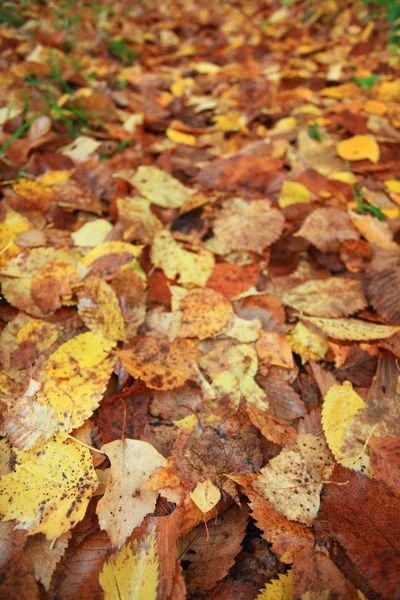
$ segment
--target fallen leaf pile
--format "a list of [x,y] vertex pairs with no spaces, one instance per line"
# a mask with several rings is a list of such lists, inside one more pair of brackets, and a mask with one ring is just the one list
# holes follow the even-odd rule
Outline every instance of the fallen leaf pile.
[[10,599],[209,600],[373,600],[397,598],[400,590],[399,500],[400,480],[400,49],[388,43],[388,24],[375,3],[326,1],[167,2],[22,2],[0,6],[0,414],[0,597]]

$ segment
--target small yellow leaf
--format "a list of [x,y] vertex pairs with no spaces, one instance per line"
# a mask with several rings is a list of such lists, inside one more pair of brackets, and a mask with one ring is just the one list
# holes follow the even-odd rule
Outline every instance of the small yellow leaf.
[[31,225],[28,219],[17,213],[8,207],[6,210],[5,219],[0,224],[0,267],[4,265],[12,258],[18,255],[20,251],[20,249],[14,241],[16,235],[20,232],[31,229]]
[[302,364],[304,364],[309,360],[322,360],[330,348],[324,336],[314,331],[299,321],[291,332],[287,337],[288,341],[292,348],[293,352],[299,355],[302,360]]
[[339,142],[337,146],[337,153],[342,159],[351,161],[356,160],[370,159],[373,163],[378,163],[380,155],[379,146],[376,141],[375,138],[369,135],[356,135],[348,139]]
[[105,593],[104,600],[156,600],[159,581],[159,559],[157,554],[155,528],[150,533],[142,538],[124,546],[118,554],[112,555],[104,565],[99,577],[99,582]]
[[97,486],[97,480],[93,466],[90,451],[77,442],[56,440],[37,448],[33,454],[24,453],[24,460],[16,466],[14,471],[3,476],[0,481],[0,513],[4,515],[4,520],[16,519],[19,523],[18,528],[27,530],[30,535],[41,532],[46,534],[47,539],[54,540],[70,529],[84,517],[88,503]]
[[166,136],[172,141],[177,144],[183,144],[191,146],[196,146],[196,137],[193,135],[179,131],[169,127],[166,132]]
[[78,230],[72,233],[71,236],[76,246],[89,247],[93,248],[103,243],[112,229],[112,224],[103,219],[96,219],[86,223]]
[[284,208],[293,204],[302,203],[308,203],[311,201],[310,194],[309,190],[303,185],[299,183],[294,182],[284,181],[281,190],[279,198],[279,207]]
[[292,572],[291,570],[284,574],[280,574],[278,579],[275,579],[266,584],[264,588],[260,592],[256,598],[256,600],[292,600]]
[[334,385],[330,388],[325,396],[322,409],[322,424],[327,443],[337,460],[344,458],[341,451],[346,433],[357,413],[366,406],[364,401],[353,389],[352,385],[349,381],[345,381],[342,385]]
[[211,510],[218,503],[221,498],[221,494],[219,489],[208,479],[208,480],[202,482],[197,484],[193,492],[190,493],[190,498],[203,513],[205,513]]
[[385,185],[387,188],[389,192],[394,193],[400,194],[400,181],[398,180],[387,180],[383,182],[385,183]]
[[241,131],[248,132],[246,125],[246,119],[241,112],[232,112],[222,115],[217,115],[212,118],[215,124],[215,129],[220,131],[229,132]]
[[330,175],[329,178],[330,179],[343,182],[343,183],[347,183],[350,185],[355,185],[357,182],[357,178],[352,172],[348,171],[340,171],[342,172],[337,172]]

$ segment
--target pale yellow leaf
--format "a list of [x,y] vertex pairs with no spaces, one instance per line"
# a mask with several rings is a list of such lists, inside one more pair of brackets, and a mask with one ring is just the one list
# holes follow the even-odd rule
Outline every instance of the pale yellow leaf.
[[285,448],[262,469],[252,486],[267,500],[272,502],[277,511],[288,518],[310,525],[318,512],[320,504],[320,494],[324,481],[328,479],[333,469],[333,462],[328,448],[321,438],[311,434],[298,435],[297,441],[291,447]]
[[205,286],[213,270],[215,262],[213,254],[207,250],[201,248],[196,252],[191,252],[180,247],[173,237],[169,230],[164,230],[156,234],[151,251],[151,259],[154,266],[163,270],[168,279],[173,279],[177,278],[182,285],[191,284],[201,287]]
[[121,341],[125,341],[125,328],[121,308],[113,288],[100,278],[93,276],[85,279],[83,286],[77,292],[79,300],[78,305],[78,313],[82,319],[87,328],[97,334],[103,335],[110,340]]
[[157,467],[166,466],[167,460],[150,444],[141,440],[127,439],[123,440],[117,440],[103,446],[102,451],[106,453],[110,460],[111,466],[109,477],[105,494],[98,504],[97,511],[100,528],[106,530],[111,540],[113,547],[121,547],[134,528],[140,525],[146,515],[154,511],[157,497],[157,493],[143,487]]
[[129,178],[129,182],[138,190],[139,194],[147,199],[152,203],[165,208],[179,208],[195,191],[184,186],[180,181],[164,171],[154,166],[140,166],[134,175]]
[[86,223],[78,230],[72,233],[71,236],[74,242],[75,246],[90,247],[94,248],[104,242],[107,236],[112,229],[112,224],[104,219],[96,219]]
[[221,498],[221,492],[209,479],[197,484],[194,490],[190,494],[190,498],[203,513],[205,513],[211,510],[218,503]]
[[60,536],[55,542],[49,542],[43,534],[38,534],[28,539],[26,549],[33,566],[36,580],[41,582],[46,590],[49,591],[52,576],[55,569],[66,551],[72,533],[69,531]]
[[311,317],[307,317],[305,320],[319,329],[324,334],[335,339],[343,340],[364,341],[380,339],[384,339],[390,337],[400,330],[400,326],[394,326],[382,325],[377,323],[348,318],[339,318],[335,319]]

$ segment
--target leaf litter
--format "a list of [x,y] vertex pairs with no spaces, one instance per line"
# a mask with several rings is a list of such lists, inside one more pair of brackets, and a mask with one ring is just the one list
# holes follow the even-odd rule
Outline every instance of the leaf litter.
[[400,87],[397,13],[377,2],[278,2],[222,3],[165,2],[28,3],[15,0],[0,7],[0,276],[1,442],[0,446],[1,598],[206,599],[392,599],[399,590],[400,390],[400,285]]

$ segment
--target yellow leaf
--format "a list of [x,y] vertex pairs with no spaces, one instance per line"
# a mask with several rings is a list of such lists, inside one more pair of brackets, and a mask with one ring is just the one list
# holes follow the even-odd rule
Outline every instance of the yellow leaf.
[[46,366],[46,375],[51,378],[67,379],[77,374],[77,367],[79,373],[85,369],[96,367],[108,356],[108,353],[116,343],[106,339],[91,332],[85,332],[72,338],[60,346],[48,359]]
[[344,171],[340,172],[334,173],[329,176],[329,179],[340,181],[344,183],[348,183],[350,185],[355,185],[357,182],[357,178],[352,172],[348,171]]
[[303,185],[299,183],[294,182],[284,181],[281,190],[279,198],[279,207],[284,208],[293,204],[302,203],[308,203],[311,201],[310,194],[309,190]]
[[180,181],[169,174],[165,171],[153,166],[140,166],[134,175],[129,178],[129,182],[137,189],[140,195],[146,198],[150,202],[164,208],[179,208],[190,196],[194,194],[194,190],[185,187]]
[[58,428],[58,419],[54,409],[51,405],[43,404],[29,399],[25,399],[18,402],[13,406],[3,415],[4,423],[4,428],[12,444],[20,450],[28,451],[40,444],[45,444],[56,432]]
[[309,360],[320,360],[324,358],[329,349],[329,346],[324,336],[314,331],[299,321],[291,332],[287,337],[288,341],[292,348],[293,352],[299,355],[302,360],[302,364],[304,364]]
[[166,132],[166,136],[172,141],[177,144],[183,144],[191,146],[196,146],[196,137],[193,135],[179,131],[169,127]]
[[201,339],[211,338],[215,338],[229,320],[233,319],[234,315],[233,309],[231,303],[221,294],[209,288],[191,290],[181,302],[179,308],[182,314],[182,319],[179,331],[179,337],[188,338],[193,337]]
[[18,255],[21,250],[14,241],[15,237],[17,233],[31,229],[31,225],[28,219],[17,213],[11,209],[7,207],[5,218],[0,224],[0,268],[4,265],[12,258]]
[[155,470],[159,467],[166,466],[167,460],[149,443],[142,441],[130,439],[112,441],[101,448],[110,459],[111,465],[106,491],[99,503],[96,511],[99,518],[100,528],[106,530],[111,540],[113,547],[121,547],[133,530],[141,524],[145,516],[154,511],[157,497],[157,493],[143,487]]
[[378,100],[386,103],[389,102],[396,101],[400,100],[400,79],[396,79],[390,82],[389,81],[385,81],[380,84],[378,92]]
[[387,188],[389,192],[394,193],[400,194],[400,181],[398,180],[387,180],[383,182],[385,183],[385,185]]
[[204,287],[214,268],[215,261],[212,253],[202,248],[197,253],[188,251],[180,247],[173,237],[169,230],[164,230],[156,234],[153,245],[151,249],[151,259],[154,266],[163,270],[168,279],[174,279],[178,276],[179,283],[197,285],[200,287]]
[[96,219],[86,223],[78,230],[72,233],[71,236],[76,246],[89,247],[95,247],[103,243],[112,229],[112,224],[103,219]]
[[37,448],[34,453],[25,455],[23,463],[17,464],[14,471],[3,476],[0,481],[0,510],[5,520],[16,519],[19,523],[18,528],[28,530],[29,535],[41,532],[50,540],[56,539],[70,529],[84,517],[88,503],[98,484],[89,450],[75,442],[55,440]]
[[298,436],[297,440],[292,447],[285,448],[262,469],[252,486],[267,500],[272,502],[277,511],[288,518],[310,525],[318,512],[320,504],[320,494],[324,481],[328,479],[333,469],[333,464],[329,450],[324,441],[313,434],[304,434]]
[[343,340],[364,341],[380,339],[384,339],[390,337],[400,330],[400,326],[393,326],[383,325],[371,322],[363,321],[357,319],[345,318],[339,318],[335,319],[308,317],[305,320],[315,326],[326,335],[335,339]]
[[156,232],[162,229],[162,224],[152,212],[149,201],[138,196],[132,197],[117,198],[117,206],[119,221],[123,228],[124,232],[124,239],[133,239],[139,242],[147,245],[151,245]]
[[102,243],[98,246],[89,251],[81,261],[85,266],[89,266],[96,260],[100,258],[109,254],[128,254],[134,257],[138,257],[142,250],[142,246],[138,246],[130,244],[125,242],[117,241],[107,241]]
[[118,299],[113,289],[102,279],[93,276],[88,278],[84,282],[84,286],[78,290],[78,312],[87,328],[97,334],[100,334],[111,340],[125,340],[125,330],[124,321]]
[[16,336],[16,342],[20,344],[28,341],[36,346],[41,351],[46,350],[51,347],[53,343],[57,341],[60,330],[59,325],[36,319],[30,319],[27,323],[20,328]]
[[370,159],[373,163],[378,163],[380,155],[379,146],[376,141],[375,138],[369,135],[356,135],[348,139],[339,142],[337,146],[337,153],[342,159],[351,161],[356,160]]
[[55,185],[64,181],[68,180],[70,176],[70,172],[65,170],[51,170],[39,176],[37,180],[46,185],[51,186]]
[[186,339],[179,339],[170,343],[164,338],[137,336],[135,340],[135,347],[119,351],[118,354],[123,365],[132,376],[142,379],[149,388],[164,390],[180,387],[189,379],[196,379],[196,372],[194,366],[198,351],[194,341]]
[[208,479],[208,480],[202,482],[197,484],[193,492],[190,493],[190,498],[203,513],[205,513],[211,510],[218,503],[221,498],[221,494],[219,489]]
[[368,100],[365,105],[364,109],[366,113],[380,116],[384,115],[387,111],[387,108],[386,103],[380,101],[372,100]]
[[240,112],[232,112],[222,115],[217,115],[212,118],[215,124],[215,129],[220,131],[229,132],[242,131],[247,133],[246,120],[245,116]]
[[333,277],[322,280],[312,280],[294,288],[282,297],[282,303],[296,309],[301,312],[315,316],[328,317],[343,317],[356,312],[366,307],[367,305],[362,286],[360,282],[355,280],[348,280],[337,277]]
[[104,600],[156,600],[159,581],[159,559],[157,553],[155,531],[155,527],[150,533],[142,538],[124,546],[118,554],[112,555],[104,565],[99,577],[100,584],[104,591]]
[[366,406],[363,400],[353,389],[352,385],[349,381],[345,381],[342,385],[334,385],[330,388],[325,396],[322,409],[322,424],[326,440],[336,459],[339,460],[345,457],[341,451],[345,438],[346,433],[357,413]]
[[59,347],[48,359],[46,367],[41,375],[42,389],[37,395],[37,401],[53,405],[57,414],[60,428],[68,432],[75,428],[80,427],[99,405],[116,362],[116,357],[108,357],[108,352],[116,343],[98,336],[91,332],[86,332],[71,339]]
[[270,583],[266,584],[263,590],[262,589],[255,600],[292,600],[292,572],[291,570],[284,574],[280,574],[278,579],[273,579]]

